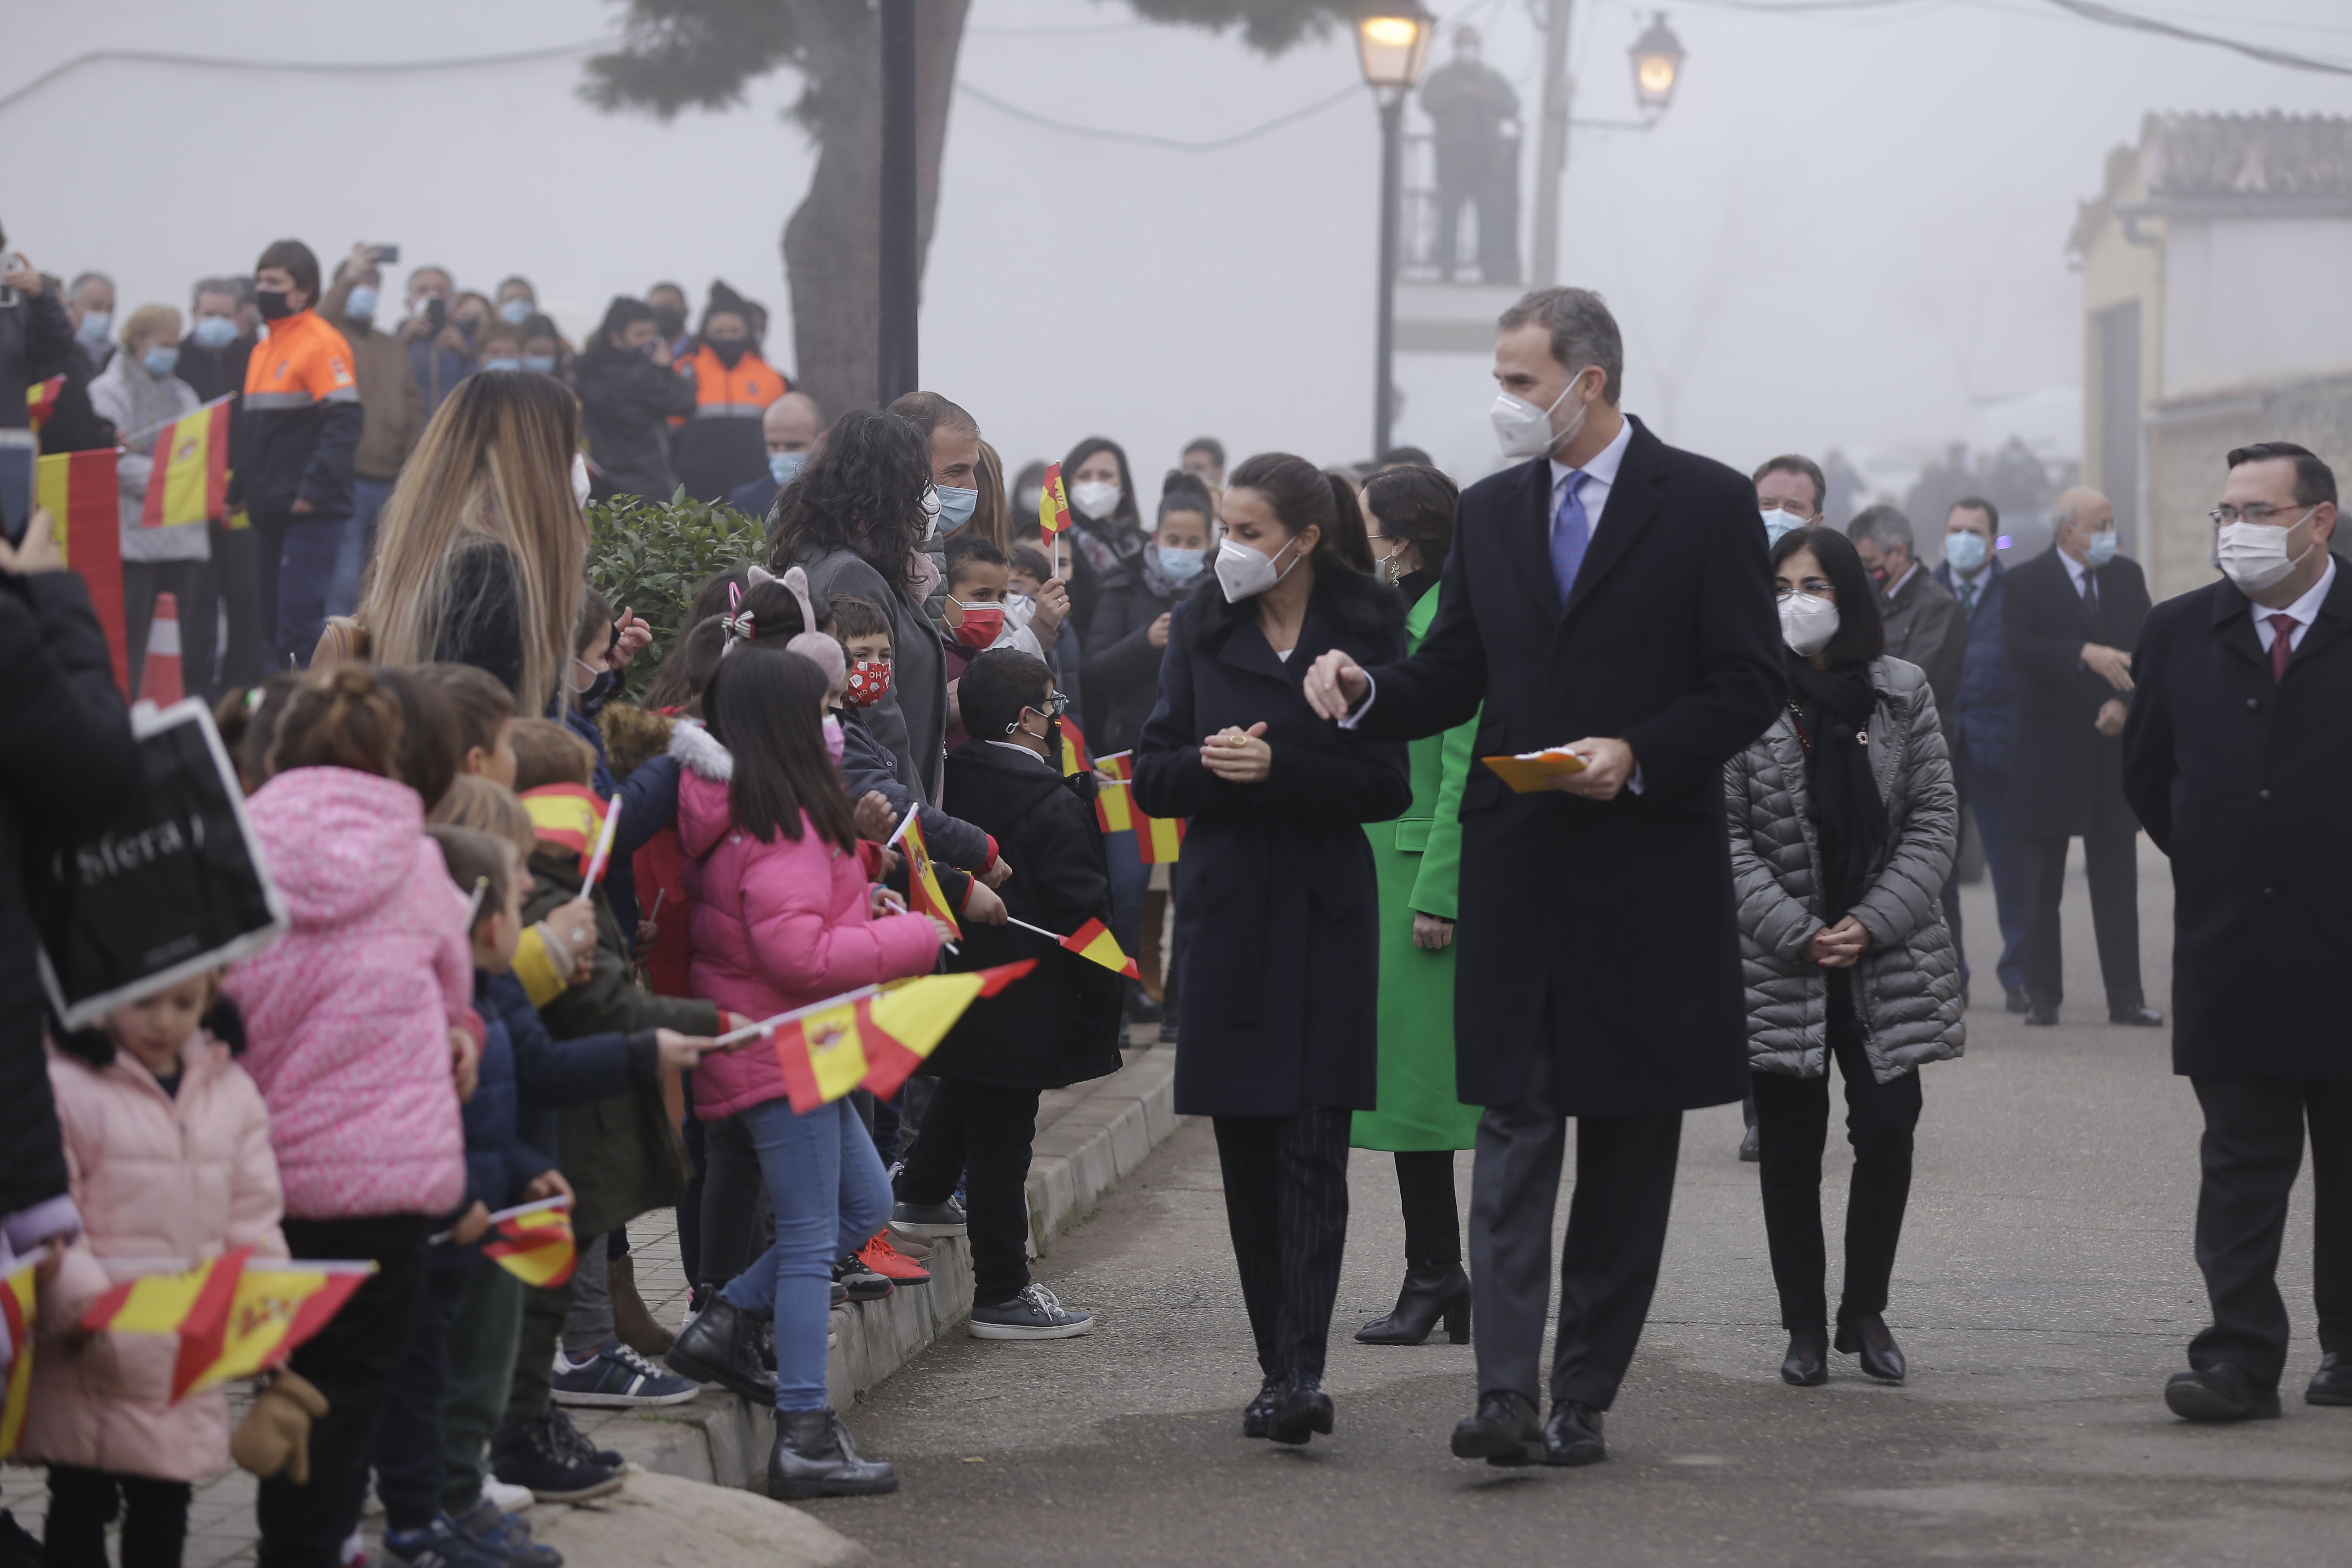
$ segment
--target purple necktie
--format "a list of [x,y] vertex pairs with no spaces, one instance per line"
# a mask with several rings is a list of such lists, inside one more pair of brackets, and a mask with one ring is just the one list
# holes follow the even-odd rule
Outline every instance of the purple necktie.
[[1581,470],[1571,470],[1565,479],[1565,495],[1557,511],[1550,540],[1550,556],[1561,604],[1565,608],[1590,542],[1591,527],[1580,491],[1589,476]]
[[2281,683],[2294,650],[2293,635],[2299,623],[2294,616],[2284,614],[2274,614],[2268,618],[2274,633],[2269,655],[2274,683]]

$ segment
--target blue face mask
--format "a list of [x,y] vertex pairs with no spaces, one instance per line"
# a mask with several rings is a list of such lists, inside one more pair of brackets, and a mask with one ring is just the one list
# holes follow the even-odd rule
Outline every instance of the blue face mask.
[[803,450],[787,452],[771,452],[767,454],[767,461],[772,477],[780,487],[790,484],[808,460],[809,452]]
[[1945,561],[1953,570],[1964,574],[1974,574],[1984,565],[1990,549],[1984,537],[1972,531],[1960,531],[1948,534],[1945,541]]
[[485,370],[499,371],[519,371],[523,367],[520,357],[499,356],[485,358],[481,364]]
[[534,307],[529,300],[519,297],[508,300],[499,307],[499,314],[508,323],[521,326],[534,312]]
[[2091,535],[2085,549],[2086,562],[2093,569],[2103,567],[2116,558],[2119,545],[2119,534],[2112,529]]
[[380,298],[376,288],[362,285],[353,288],[348,292],[344,313],[348,319],[358,321],[371,321],[377,310]]
[[1761,518],[1768,538],[1768,549],[1776,544],[1787,533],[1802,529],[1805,525],[1803,520],[1787,511],[1775,509],[1761,510]]
[[112,319],[110,312],[95,310],[85,312],[78,329],[79,335],[84,342],[92,347],[100,347],[106,343],[111,331]]
[[961,526],[971,519],[975,510],[979,493],[976,489],[948,487],[936,489],[940,505],[940,529],[943,531]]
[[557,358],[552,355],[538,355],[525,354],[520,361],[521,366],[524,370],[544,374],[553,374],[557,366]]
[[235,342],[240,333],[233,317],[206,316],[197,319],[191,336],[197,346],[215,351],[224,348]]
[[176,347],[159,346],[148,349],[143,354],[141,362],[144,369],[153,377],[162,379],[173,376],[180,354]]
[[1155,545],[1156,553],[1162,571],[1174,583],[1186,583],[1199,575],[1205,566],[1207,552],[1204,548],[1182,548]]

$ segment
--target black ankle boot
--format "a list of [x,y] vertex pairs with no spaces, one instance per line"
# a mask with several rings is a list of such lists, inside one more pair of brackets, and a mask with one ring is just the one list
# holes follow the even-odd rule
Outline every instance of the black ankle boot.
[[1842,1310],[1838,1316],[1834,1347],[1839,1353],[1857,1355],[1863,1371],[1870,1377],[1885,1383],[1903,1383],[1908,1372],[1906,1359],[1880,1313],[1847,1313]]
[[774,1412],[775,1435],[768,1467],[768,1495],[778,1500],[803,1500],[822,1496],[873,1495],[895,1491],[899,1484],[894,1468],[887,1462],[862,1459],[856,1453],[846,1431],[833,1410]]
[[664,1359],[673,1372],[699,1383],[716,1384],[761,1407],[772,1407],[775,1397],[774,1376],[763,1369],[760,1355],[760,1317],[739,1310],[722,1297],[714,1295],[707,1306],[683,1327]]
[[1273,1442],[1293,1446],[1307,1444],[1312,1434],[1330,1435],[1334,1429],[1334,1406],[1328,1394],[1319,1386],[1319,1379],[1295,1371],[1276,1392],[1269,1414],[1267,1436]]
[[1469,1280],[1458,1262],[1433,1268],[1414,1268],[1408,1272],[1391,1314],[1366,1324],[1354,1337],[1363,1343],[1416,1345],[1425,1342],[1442,1317],[1451,1343],[1459,1345],[1469,1342],[1471,1304]]

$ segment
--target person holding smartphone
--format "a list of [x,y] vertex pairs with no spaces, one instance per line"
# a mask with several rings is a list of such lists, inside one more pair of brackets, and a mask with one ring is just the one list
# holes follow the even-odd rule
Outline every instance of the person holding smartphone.
[[73,327],[63,307],[28,260],[9,247],[4,229],[0,231],[0,429],[25,429],[30,425],[26,391],[40,381],[62,372],[73,342]]

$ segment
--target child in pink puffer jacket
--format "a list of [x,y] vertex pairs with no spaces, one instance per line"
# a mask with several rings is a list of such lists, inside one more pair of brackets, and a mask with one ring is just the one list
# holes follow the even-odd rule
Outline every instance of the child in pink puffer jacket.
[[306,676],[286,701],[261,766],[267,781],[245,804],[257,842],[292,918],[285,936],[231,972],[225,989],[243,1011],[249,1045],[245,1063],[266,1100],[285,1198],[285,1239],[298,1257],[373,1260],[380,1267],[330,1324],[289,1359],[331,1405],[311,1434],[310,1484],[297,1487],[282,1474],[259,1485],[260,1560],[328,1563],[359,1521],[374,1426],[402,1362],[427,1271],[427,1235],[466,1191],[460,1084],[468,1089],[479,1034],[465,899],[452,888],[436,846],[424,836],[424,803],[398,776],[403,707],[368,668],[344,663]]
[[[929,916],[874,913],[847,800],[821,723],[828,678],[801,654],[738,645],[724,658],[705,695],[709,743],[684,752],[677,821],[690,903],[694,991],[730,1011],[760,1019],[865,985],[928,973],[946,931]],[[777,1356],[772,1392],[776,1425],[767,1489],[777,1499],[888,1491],[898,1484],[890,1466],[859,1458],[826,1402],[827,1322],[833,1264],[866,1243],[888,1215],[892,1194],[878,1153],[847,1097],[799,1115],[792,1107],[774,1048],[761,1041],[737,1051],[710,1053],[695,1068],[697,1114],[709,1122],[708,1193],[721,1186],[722,1164],[763,1173],[774,1213],[775,1245],[728,1284],[686,1328],[667,1358],[677,1372],[756,1398],[771,1397],[758,1353],[757,1319],[772,1316]]]

